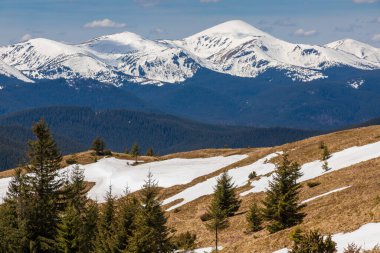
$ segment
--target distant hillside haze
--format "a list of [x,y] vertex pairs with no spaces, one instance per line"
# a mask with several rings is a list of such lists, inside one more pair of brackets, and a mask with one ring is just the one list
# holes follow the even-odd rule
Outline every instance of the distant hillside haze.
[[309,137],[320,133],[320,131],[311,131],[282,128],[264,128],[221,126],[204,124],[163,114],[147,113],[137,111],[117,110],[95,111],[89,108],[81,107],[49,107],[18,112],[0,117],[0,139],[2,140],[0,156],[0,168],[4,169],[12,167],[24,161],[27,148],[27,140],[32,138],[31,126],[42,118],[47,122],[61,149],[64,154],[88,150],[96,137],[103,138],[108,148],[116,152],[124,152],[126,148],[130,148],[135,143],[140,144],[143,155],[148,148],[152,147],[155,153],[162,155],[170,153],[206,148],[227,148],[273,146]]

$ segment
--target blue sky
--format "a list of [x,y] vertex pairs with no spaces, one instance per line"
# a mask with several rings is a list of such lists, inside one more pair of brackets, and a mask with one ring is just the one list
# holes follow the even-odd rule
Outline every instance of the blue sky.
[[162,38],[177,39],[185,37],[222,22],[233,19],[241,19],[279,38],[294,42],[317,44],[322,44],[344,38],[353,38],[380,47],[380,0],[0,0],[0,45],[18,42],[30,38],[43,37],[73,43],[81,42],[99,35],[109,34],[124,31],[130,31],[152,39]]

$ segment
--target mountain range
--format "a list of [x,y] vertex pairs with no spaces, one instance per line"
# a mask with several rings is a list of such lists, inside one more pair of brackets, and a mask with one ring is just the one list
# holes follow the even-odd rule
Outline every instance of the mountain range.
[[116,108],[163,112],[208,123],[254,126],[278,126],[321,129],[329,129],[362,122],[380,115],[380,108],[377,104],[380,92],[380,49],[351,39],[340,40],[324,45],[311,45],[290,43],[274,37],[242,21],[232,20],[180,40],[150,40],[130,32],[101,36],[79,44],[69,44],[42,38],[32,39],[25,42],[0,47],[0,112],[4,113],[41,106],[60,105],[83,105],[98,109]]

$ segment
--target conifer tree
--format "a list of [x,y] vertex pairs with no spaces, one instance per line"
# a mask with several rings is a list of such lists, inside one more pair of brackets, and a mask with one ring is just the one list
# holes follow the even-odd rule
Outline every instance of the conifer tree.
[[228,172],[224,172],[217,180],[217,184],[214,190],[214,196],[219,199],[218,202],[220,206],[221,209],[227,213],[225,214],[229,217],[234,215],[238,210],[240,206],[241,200],[239,200],[237,195],[236,194],[236,187],[232,181],[232,177],[228,176]]
[[214,193],[213,199],[209,207],[208,208],[207,214],[209,218],[209,220],[206,224],[207,228],[215,233],[215,251],[218,252],[218,241],[219,231],[228,227],[228,221],[227,210],[223,209],[221,203],[220,204],[220,199],[216,193]]
[[92,149],[97,153],[95,154],[100,156],[104,154],[105,147],[106,147],[105,143],[101,138],[97,137],[98,138],[95,138],[92,144]]
[[61,222],[58,227],[58,235],[57,239],[60,252],[66,253],[71,252],[85,253],[90,251],[92,248],[92,242],[94,239],[96,228],[96,218],[91,217],[94,206],[90,204],[85,194],[84,171],[78,166],[74,166],[71,172],[70,181],[67,187],[67,206],[65,212],[63,212]]
[[98,230],[96,239],[95,244],[95,253],[113,253],[115,249],[114,230],[114,224],[116,220],[115,216],[116,216],[115,212],[116,208],[115,203],[115,198],[112,194],[112,189],[111,185],[105,196],[106,201],[100,213],[98,225]]
[[154,152],[152,147],[148,148],[147,153],[146,151],[146,156],[154,156]]
[[81,239],[82,245],[81,252],[86,253],[93,252],[96,237],[98,228],[97,225],[99,214],[98,206],[97,202],[89,201],[86,206],[84,224],[83,231],[81,235]]
[[27,248],[25,242],[26,234],[22,233],[23,231],[19,226],[19,221],[17,216],[16,211],[12,205],[6,202],[0,206],[0,253],[12,253],[27,252]]
[[73,205],[68,205],[63,213],[62,218],[61,216],[61,221],[58,225],[57,245],[58,245],[59,252],[66,253],[76,253],[80,252],[81,246],[80,236],[83,231],[81,224],[82,223],[81,218],[76,209]]
[[0,229],[4,229],[4,234],[1,236],[4,240],[4,245],[9,245],[6,247],[9,247],[7,252],[13,252],[12,248],[17,251],[16,249],[22,251],[26,251],[28,248],[28,244],[26,226],[26,218],[28,213],[29,201],[28,203],[29,193],[29,188],[27,182],[28,176],[22,173],[22,169],[16,169],[15,174],[9,184],[7,194],[5,200],[4,209],[4,213],[0,213],[5,222],[0,225]]
[[247,217],[246,217],[248,222],[249,228],[252,232],[256,232],[261,230],[262,228],[262,219],[261,215],[260,210],[255,202],[251,205],[251,206],[248,213],[247,212]]
[[321,156],[321,160],[323,163],[322,168],[324,171],[328,171],[329,169],[328,161],[327,161],[331,156],[331,155],[326,144],[323,141],[320,145],[320,149],[322,150]]
[[170,241],[170,233],[166,224],[167,220],[164,212],[161,207],[161,204],[158,199],[158,191],[157,184],[150,172],[141,192],[141,197],[139,206],[139,210],[136,214],[133,225],[135,229],[129,241],[128,249],[130,253],[144,253],[159,252],[161,253],[172,252],[173,247]]
[[299,190],[301,186],[297,181],[302,175],[300,171],[300,167],[297,163],[289,161],[288,154],[282,154],[282,160],[280,165],[278,165],[273,177],[273,179],[269,184],[269,188],[266,196],[263,202],[264,206],[263,213],[263,217],[269,222],[268,229],[272,233],[298,224],[302,221],[305,215],[301,211],[304,205],[299,205]]
[[59,218],[59,211],[62,210],[62,198],[61,189],[63,185],[63,181],[60,177],[58,170],[59,170],[62,159],[61,155],[45,121],[41,120],[32,127],[37,140],[29,142],[29,148],[30,164],[27,171],[33,175],[28,178],[28,185],[30,193],[29,200],[30,207],[26,218],[27,230],[27,235],[29,242],[30,251],[38,253],[51,252],[55,251],[55,240]]
[[130,154],[135,158],[135,162],[137,163],[138,161],[138,157],[140,154],[140,149],[138,145],[138,144],[135,143],[134,145],[133,143]]

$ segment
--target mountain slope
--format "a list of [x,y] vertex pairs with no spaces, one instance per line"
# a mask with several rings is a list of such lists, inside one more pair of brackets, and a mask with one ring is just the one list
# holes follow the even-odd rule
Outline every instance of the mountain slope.
[[0,60],[0,77],[12,79],[16,79],[22,82],[30,83],[34,82],[28,78],[18,70],[16,68],[12,67]]
[[339,50],[352,54],[358,57],[359,58],[367,60],[376,63],[380,62],[380,49],[376,48],[364,43],[350,39],[343,39],[345,40],[340,40],[327,44],[326,47],[332,48],[338,50]]

